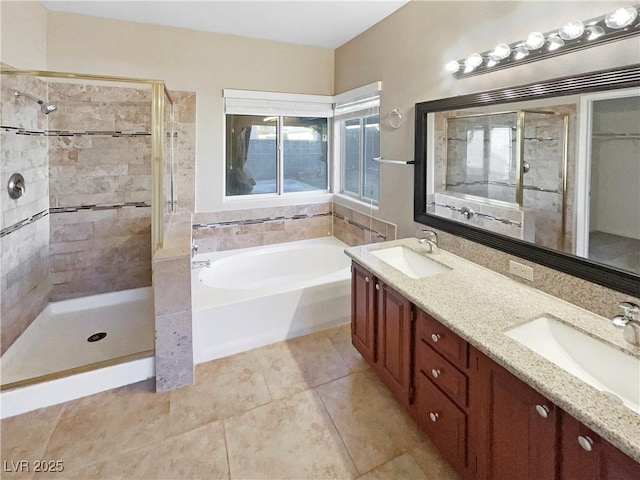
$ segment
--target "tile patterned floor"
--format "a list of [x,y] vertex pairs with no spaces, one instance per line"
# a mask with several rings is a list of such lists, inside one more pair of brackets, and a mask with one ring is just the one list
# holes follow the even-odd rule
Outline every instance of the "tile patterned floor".
[[[194,385],[161,394],[153,393],[153,381],[147,381],[7,419],[1,421],[1,478],[38,479],[269,479],[454,480],[458,477],[392,398],[351,345],[349,326],[340,327],[199,365]],[[18,460],[62,460],[65,470],[61,473],[9,472]]]

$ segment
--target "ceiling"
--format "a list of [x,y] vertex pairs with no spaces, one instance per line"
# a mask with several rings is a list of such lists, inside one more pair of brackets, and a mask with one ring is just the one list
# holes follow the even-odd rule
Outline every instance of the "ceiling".
[[406,4],[409,0],[296,0],[283,1],[271,0],[239,0],[179,1],[153,1],[123,0],[113,1],[89,0],[77,1],[55,0],[42,0],[41,3],[47,10],[80,14],[150,24],[185,28],[195,30],[227,34],[335,49],[347,42]]

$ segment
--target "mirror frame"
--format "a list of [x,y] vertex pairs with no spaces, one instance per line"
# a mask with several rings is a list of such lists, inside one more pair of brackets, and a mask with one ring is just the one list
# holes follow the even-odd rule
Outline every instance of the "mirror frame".
[[640,276],[632,273],[590,261],[584,258],[508,237],[428,213],[426,209],[427,153],[427,114],[436,112],[501,104],[529,100],[540,99],[635,87],[640,86],[640,63],[615,69],[605,70],[557,78],[545,81],[418,103],[415,106],[415,150],[414,193],[414,221],[473,241],[545,266],[636,297],[640,297]]

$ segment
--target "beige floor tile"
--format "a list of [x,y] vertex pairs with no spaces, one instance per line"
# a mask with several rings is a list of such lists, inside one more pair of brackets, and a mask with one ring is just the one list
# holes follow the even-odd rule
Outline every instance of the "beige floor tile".
[[201,364],[196,367],[196,384],[171,391],[170,424],[171,435],[184,432],[208,423],[247,411],[271,401],[268,389],[256,356],[253,351]]
[[261,348],[255,351],[259,358],[268,387],[272,398],[279,399],[344,376],[349,373],[349,369],[336,349],[328,338],[323,332],[293,339],[286,342],[281,342]]
[[87,397],[68,403],[54,431],[44,456],[46,459],[63,460],[66,471],[73,471],[76,467],[95,463],[122,453],[167,438],[169,423],[169,393],[155,393],[154,379]]
[[178,436],[172,437],[155,444],[126,453],[104,462],[80,468],[73,472],[67,472],[66,475],[53,478],[71,478],[80,480],[93,479],[127,480],[142,479],[146,480],[181,479],[203,479],[212,480],[229,478],[224,429],[222,422],[214,422]]
[[368,369],[369,367],[358,351],[353,346],[351,340],[351,327],[350,323],[345,325],[326,330],[324,332],[338,351],[351,372],[363,371]]
[[425,438],[424,442],[418,445],[409,452],[415,461],[425,473],[428,480],[459,480],[460,478],[447,461],[443,459],[431,441]]
[[316,393],[312,389],[266,405],[224,421],[227,441],[231,479],[352,479],[356,474],[355,468],[322,405]]
[[[40,409],[20,415],[3,419],[0,423],[0,437],[2,478],[12,479],[25,478],[32,478],[34,465],[33,460],[42,460],[47,445],[64,409],[64,405],[57,405]],[[25,465],[29,466],[28,471],[24,468]],[[20,463],[27,460],[28,464]]]
[[[430,480],[415,461],[410,454],[403,454],[358,478],[358,480]],[[435,478],[432,480],[440,480]]]
[[424,438],[413,421],[398,405],[389,392],[371,372],[359,372],[321,386],[317,388],[319,394],[348,449],[360,473],[365,473],[415,447]]

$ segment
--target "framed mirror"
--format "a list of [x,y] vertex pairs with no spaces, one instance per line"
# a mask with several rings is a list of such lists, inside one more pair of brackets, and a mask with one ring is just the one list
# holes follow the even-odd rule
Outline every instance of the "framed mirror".
[[640,64],[622,68],[554,79],[537,83],[425,102],[416,104],[414,221],[445,231],[631,295],[640,296]]

